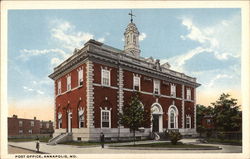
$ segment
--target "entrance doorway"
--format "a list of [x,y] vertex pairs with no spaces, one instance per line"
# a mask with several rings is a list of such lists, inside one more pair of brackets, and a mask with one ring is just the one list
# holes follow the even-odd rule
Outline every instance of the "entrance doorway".
[[152,120],[153,127],[152,125],[153,129],[153,132],[159,132],[159,115],[153,115],[153,122]]

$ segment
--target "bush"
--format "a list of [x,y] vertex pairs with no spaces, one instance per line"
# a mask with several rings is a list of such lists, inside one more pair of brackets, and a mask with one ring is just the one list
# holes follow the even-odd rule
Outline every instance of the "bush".
[[174,131],[167,131],[169,132],[166,131],[165,133],[166,135],[170,140],[173,145],[176,145],[178,141],[182,139],[182,135],[178,132]]

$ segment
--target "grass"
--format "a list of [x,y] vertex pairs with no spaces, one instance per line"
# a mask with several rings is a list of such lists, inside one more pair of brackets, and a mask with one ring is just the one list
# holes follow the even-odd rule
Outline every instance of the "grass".
[[238,145],[242,145],[242,140],[225,140],[210,138],[212,139],[207,139],[208,143],[218,143],[223,144]]
[[168,142],[159,142],[161,143],[156,143],[144,144],[128,145],[112,145],[109,147],[144,147],[159,148],[214,148],[214,146],[206,146],[200,145],[186,144],[178,142],[176,145],[174,145]]

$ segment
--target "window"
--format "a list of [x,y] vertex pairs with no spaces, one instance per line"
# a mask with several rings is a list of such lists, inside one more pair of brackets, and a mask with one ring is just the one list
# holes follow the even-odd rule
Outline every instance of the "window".
[[170,113],[168,113],[169,119],[169,124],[168,122],[169,126],[169,129],[177,129],[178,127],[178,123],[177,108],[174,106],[172,106],[170,107],[168,112]]
[[58,122],[58,128],[62,128],[62,119],[59,119]]
[[82,109],[79,109],[78,113],[79,119],[79,128],[83,128],[84,126],[84,113]]
[[110,122],[111,121],[110,118],[110,111],[108,110],[101,110],[101,127],[104,128],[110,128],[111,127]]
[[192,117],[188,116],[186,118],[186,128],[191,128],[191,118]]
[[58,81],[58,93],[56,94],[60,95],[61,93],[61,81]]
[[110,71],[105,69],[102,69],[102,85],[106,86],[110,86]]
[[30,121],[31,127],[34,127],[34,121]]
[[46,123],[46,127],[48,130],[49,126],[49,123]]
[[175,97],[176,95],[176,85],[172,84],[171,85],[171,89],[170,96],[171,96]]
[[136,37],[137,36],[133,35],[133,43],[136,43]]
[[158,80],[154,80],[154,94],[160,94],[160,81]]
[[78,71],[78,85],[81,86],[83,85],[83,70],[82,69]]
[[67,91],[71,90],[71,76],[67,76]]
[[41,129],[43,124],[41,123],[40,123],[40,127]]
[[211,119],[207,119],[207,121],[206,119],[207,125],[211,125]]
[[191,89],[187,89],[187,93],[186,95],[187,97],[186,96],[187,100],[191,100]]
[[31,129],[28,131],[31,135],[32,134],[32,130]]
[[19,134],[22,134],[23,132],[23,130],[19,130]]
[[19,127],[22,127],[23,125],[23,121],[19,121]]
[[140,91],[140,77],[134,76],[134,90]]

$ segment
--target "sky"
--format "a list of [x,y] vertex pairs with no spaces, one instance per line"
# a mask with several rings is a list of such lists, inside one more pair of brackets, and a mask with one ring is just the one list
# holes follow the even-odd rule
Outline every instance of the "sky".
[[[93,39],[122,50],[124,46],[123,32],[130,21],[129,13],[130,9],[79,9],[77,10],[9,10],[8,15],[8,112],[9,117],[16,113],[19,117],[32,118],[35,116],[41,120],[53,120],[54,102],[54,82],[47,76],[53,72],[53,68],[72,55],[75,48],[81,48],[89,39]],[[241,103],[240,95],[241,77],[241,10],[236,8],[225,8],[209,9],[203,8],[199,9],[134,9],[133,12],[135,14],[134,21],[140,33],[139,41],[140,41],[141,56],[146,57],[152,57],[160,60],[162,64],[167,62],[171,65],[171,69],[196,78],[201,85],[197,90],[197,104],[202,104],[207,106],[216,101],[222,93],[229,93]]]

